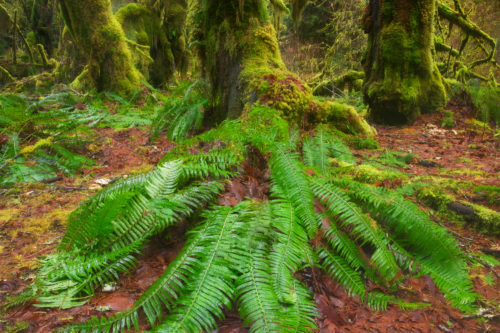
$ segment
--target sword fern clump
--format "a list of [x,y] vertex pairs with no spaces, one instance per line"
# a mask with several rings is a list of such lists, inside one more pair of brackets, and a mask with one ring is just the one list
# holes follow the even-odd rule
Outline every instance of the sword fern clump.
[[[354,181],[337,173],[332,161],[342,160],[349,163],[356,161],[348,148],[326,128],[318,128],[315,133],[301,138],[272,109],[256,108],[236,120],[227,121],[215,129],[179,144],[154,171],[114,184],[83,204],[70,218],[67,232],[56,253],[46,259],[31,290],[38,306],[69,308],[87,302],[97,288],[120,278],[121,274],[133,270],[137,255],[151,237],[167,233],[170,226],[185,221],[193,224],[183,249],[158,280],[149,287],[129,310],[65,327],[65,332],[120,332],[130,329],[139,330],[139,316],[143,312],[154,332],[200,332],[213,330],[224,317],[226,309],[235,309],[252,332],[308,332],[316,328],[317,309],[306,281],[300,280],[300,271],[309,267],[319,267],[348,291],[376,309],[385,309],[390,302],[407,309],[416,306],[380,292],[369,291],[365,284],[370,281],[393,288],[404,276],[429,274],[452,304],[465,311],[472,311],[477,296],[473,291],[466,264],[456,242],[443,227],[436,225],[418,207],[395,192]],[[233,178],[245,169],[241,165],[255,146],[267,160],[272,182],[267,201],[247,199],[233,207],[216,205],[216,198],[223,189],[221,181]],[[203,152],[193,155],[195,146]]]

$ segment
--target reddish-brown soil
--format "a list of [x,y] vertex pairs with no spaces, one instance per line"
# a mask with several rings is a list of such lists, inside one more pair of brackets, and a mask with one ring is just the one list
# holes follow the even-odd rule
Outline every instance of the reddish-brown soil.
[[[18,293],[33,280],[38,258],[53,251],[59,238],[64,234],[65,218],[82,201],[100,188],[98,180],[107,179],[111,180],[152,168],[173,145],[164,140],[149,144],[145,130],[133,129],[117,132],[107,129],[100,131],[100,143],[92,156],[100,165],[73,178],[65,178],[52,184],[37,184],[21,187],[19,192],[1,195],[0,200],[0,303],[6,296]],[[429,307],[420,310],[404,311],[393,305],[384,313],[371,310],[354,297],[349,297],[340,287],[317,269],[302,272],[296,276],[307,283],[312,290],[320,313],[318,320],[319,332],[500,332],[499,321],[473,318],[467,319],[464,315],[447,304],[432,281],[426,277],[405,280],[397,296],[408,301],[429,303]],[[415,153],[419,159],[433,160],[448,170],[471,169],[483,171],[480,178],[469,175],[455,175],[452,177],[474,181],[479,184],[498,184],[499,161],[497,142],[490,132],[471,131],[468,123],[460,121],[455,131],[434,132],[440,129],[440,114],[424,116],[413,126],[404,128],[378,127],[380,147]],[[183,246],[186,227],[182,225],[171,231],[176,236],[151,241],[134,272],[122,278],[114,292],[109,293],[99,292],[87,305],[67,310],[37,308],[31,303],[21,308],[9,310],[0,322],[0,331],[6,331],[18,321],[30,324],[25,332],[49,332],[70,322],[78,322],[104,314],[97,310],[108,305],[111,310],[103,313],[107,315],[129,308],[142,292],[157,279]],[[234,205],[247,196],[259,200],[266,199],[269,188],[268,172],[246,162],[243,174],[227,185],[226,192],[218,198],[221,205]],[[476,291],[488,300],[481,308],[498,307],[500,284],[492,269],[475,267],[472,271]],[[448,225],[467,252],[483,249],[500,249],[498,239],[477,234],[470,230]],[[228,311],[225,321],[221,322],[218,332],[247,332],[237,314]],[[451,172],[412,163],[406,171],[418,175],[434,174],[445,178]],[[494,285],[488,285],[483,277],[488,274],[494,277]],[[459,157],[467,157],[471,162],[464,162]],[[143,321],[140,328],[147,329],[147,324]]]

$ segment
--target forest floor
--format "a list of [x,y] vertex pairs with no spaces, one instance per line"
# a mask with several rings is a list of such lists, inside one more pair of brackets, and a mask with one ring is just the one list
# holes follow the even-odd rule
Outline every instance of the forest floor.
[[[175,144],[162,139],[150,143],[147,129],[135,128],[117,131],[108,128],[97,130],[100,138],[96,148],[86,154],[97,162],[97,167],[83,170],[76,178],[62,177],[50,183],[34,183],[20,187],[18,192],[0,194],[0,303],[9,295],[17,294],[32,281],[40,258],[52,252],[65,231],[65,219],[80,203],[103,187],[123,177],[150,170]],[[499,141],[492,130],[483,128],[469,118],[470,109],[451,103],[448,108],[454,109],[456,126],[452,129],[441,128],[442,114],[438,113],[422,117],[414,125],[406,127],[377,127],[380,150],[355,150],[356,157],[365,158],[382,153],[385,148],[412,154],[416,156],[403,171],[412,177],[431,176],[471,182],[475,184],[500,186],[500,168]],[[318,270],[300,272],[298,278],[309,284],[321,314],[317,321],[320,332],[500,332],[499,319],[470,318],[448,305],[431,279],[426,276],[405,280],[397,296],[408,301],[429,303],[428,308],[405,311],[391,304],[386,312],[376,312],[363,304],[355,297],[349,297],[340,286]],[[93,316],[107,315],[127,309],[161,274],[182,248],[186,226],[181,225],[174,230],[172,238],[155,238],[140,258],[136,271],[121,279],[113,292],[99,292],[86,305],[66,310],[38,308],[32,303],[5,313],[0,321],[0,332],[49,332],[68,323],[86,320]],[[249,195],[253,197],[265,196],[269,188],[268,171],[249,169],[230,184],[218,200],[220,204],[233,205]],[[476,291],[486,299],[481,308],[492,309],[497,316],[500,299],[500,267],[471,266],[471,271]],[[436,221],[447,225],[467,253],[476,253],[483,249],[500,250],[498,239],[479,234],[467,227],[461,227],[435,217]],[[221,323],[217,332],[224,333],[247,332],[237,315],[227,309],[227,319]],[[468,198],[496,210],[500,209],[499,204],[472,192],[465,194]],[[147,325],[144,321],[142,328],[146,329]]]

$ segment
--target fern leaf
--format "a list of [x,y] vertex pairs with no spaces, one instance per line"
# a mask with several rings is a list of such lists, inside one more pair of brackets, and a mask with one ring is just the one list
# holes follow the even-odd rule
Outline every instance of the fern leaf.
[[250,332],[283,332],[284,328],[279,324],[281,308],[271,283],[272,278],[270,272],[264,249],[254,250],[251,262],[236,283],[237,287],[238,303],[238,310],[246,325],[250,325]]
[[92,332],[96,331],[105,332],[120,332],[133,327],[138,331],[139,324],[138,319],[138,312],[142,309],[151,325],[155,325],[159,319],[161,319],[162,308],[171,309],[176,300],[186,285],[186,281],[195,274],[195,266],[198,258],[204,255],[205,247],[201,246],[211,232],[216,221],[215,219],[207,219],[196,228],[189,232],[189,237],[184,247],[181,252],[173,262],[168,266],[166,271],[144,292],[136,303],[128,310],[117,314],[108,318],[95,318],[85,323],[70,325],[65,328],[63,332]]
[[349,294],[358,296],[360,299],[364,300],[366,295],[366,289],[362,281],[360,274],[352,269],[346,261],[342,257],[332,254],[323,248],[319,248],[318,255],[320,257],[323,269],[334,279],[345,288],[347,289]]
[[309,238],[313,238],[318,230],[320,222],[314,211],[314,198],[305,175],[301,169],[298,160],[298,154],[287,152],[283,146],[276,145],[269,163],[273,181],[278,185],[285,195],[293,204],[297,216],[299,217],[308,233]]
[[399,271],[397,264],[393,255],[388,248],[388,243],[383,232],[377,227],[373,221],[351,202],[346,195],[344,195],[340,189],[318,178],[311,178],[311,186],[315,194],[328,208],[332,213],[338,216],[346,224],[352,225],[354,227],[352,232],[355,236],[371,243],[376,249],[371,259],[376,265],[381,272],[383,277],[387,280],[393,279]]
[[295,214],[293,207],[291,203],[283,200],[277,200],[272,202],[271,206],[274,235],[271,237],[274,241],[270,256],[270,264],[273,281],[274,290],[281,303],[293,303],[293,297],[289,294],[293,291],[293,275],[299,268],[301,264],[307,261],[305,255],[308,251],[307,233],[304,230]]
[[233,214],[231,207],[220,207],[205,218],[215,220],[201,243],[204,255],[194,264],[197,272],[186,284],[185,293],[177,302],[172,312],[155,331],[160,332],[177,332],[186,331],[190,332],[206,330],[210,330],[216,326],[216,319],[223,319],[223,306],[229,307],[233,298],[233,273],[230,268],[230,262],[227,260],[232,241],[232,228],[239,215]]

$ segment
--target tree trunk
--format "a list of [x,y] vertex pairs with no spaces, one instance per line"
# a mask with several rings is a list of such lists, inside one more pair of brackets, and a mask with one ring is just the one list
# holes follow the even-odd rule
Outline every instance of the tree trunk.
[[77,44],[88,57],[88,65],[86,70],[73,82],[76,87],[88,84],[100,91],[112,91],[123,95],[127,95],[140,86],[140,74],[134,66],[124,33],[119,23],[113,15],[110,0],[60,0],[61,8],[65,22]]
[[339,129],[347,131],[352,130],[368,135],[373,135],[373,130],[357,113],[353,108],[336,103],[315,101],[312,96],[311,89],[295,75],[287,70],[281,58],[276,32],[269,16],[268,0],[191,0],[199,2],[190,5],[191,10],[197,11],[192,21],[198,22],[196,27],[191,27],[191,39],[199,41],[198,50],[203,69],[212,86],[213,108],[207,111],[205,119],[210,126],[227,118],[232,119],[239,117],[245,111],[257,104],[267,106],[276,110],[286,119],[302,126],[320,122],[334,122]]
[[364,97],[370,108],[370,114],[373,120],[377,122],[393,124],[404,124],[413,122],[420,114],[434,111],[444,106],[446,100],[446,96],[441,76],[433,59],[433,24],[436,7],[436,0],[370,0],[364,18],[365,30],[368,34],[368,46],[364,61],[366,77],[364,85]]

